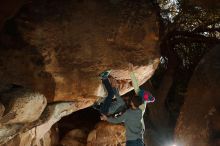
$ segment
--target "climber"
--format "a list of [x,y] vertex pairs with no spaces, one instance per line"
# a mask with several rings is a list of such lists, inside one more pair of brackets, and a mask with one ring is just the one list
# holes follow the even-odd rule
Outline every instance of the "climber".
[[[117,88],[111,86],[115,86],[116,84],[114,79],[109,80],[109,75],[111,71],[112,70],[107,70],[100,74],[100,75],[102,82],[106,89],[108,94],[106,98],[105,96],[103,103],[97,102],[93,105],[93,108],[97,110],[102,114],[109,116],[117,116],[121,114],[127,109],[129,102],[126,102],[129,100],[128,97],[124,97],[124,100],[119,94],[119,92]],[[116,97],[114,101],[113,100],[114,95]],[[111,84],[110,82],[111,80]]]
[[128,109],[127,109],[125,113],[119,117],[115,118],[111,117],[107,117],[106,115],[102,114],[101,119],[102,120],[117,124],[118,123],[124,122],[126,130],[126,146],[144,146],[144,142],[143,137],[145,129],[144,121],[143,117],[147,103],[156,101],[155,100],[155,99],[150,93],[140,89],[138,85],[138,82],[134,74],[133,69],[133,65],[129,64],[129,69],[132,82],[133,87],[134,85],[134,90],[136,94],[137,95],[132,96],[131,99],[131,107]]

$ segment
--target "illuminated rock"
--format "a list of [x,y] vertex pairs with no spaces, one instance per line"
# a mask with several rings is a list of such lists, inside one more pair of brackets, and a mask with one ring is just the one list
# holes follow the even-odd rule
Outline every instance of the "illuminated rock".
[[[8,98],[10,104],[9,108],[1,120],[2,125],[0,132],[2,136],[0,139],[2,144],[15,140],[17,146],[16,137],[22,142],[18,145],[30,145],[29,138],[32,144],[38,145],[39,141],[45,137],[53,124],[60,120],[60,118],[78,110],[91,106],[99,97],[103,97],[106,94],[97,75],[107,69],[112,69],[111,76],[116,79],[119,86],[120,94],[124,94],[132,89],[130,77],[128,71],[128,63],[134,64],[134,70],[140,84],[144,83],[152,76],[158,65],[160,56],[158,44],[158,28],[156,14],[151,8],[150,4],[145,1],[113,1],[109,0],[103,1],[91,0],[79,1],[75,0],[71,1],[62,1],[57,0],[49,1],[42,1],[34,0],[25,4],[21,11],[16,15],[4,31],[0,37],[0,85],[18,85],[22,87],[31,89],[40,95],[33,99],[31,94],[24,97],[26,98]],[[6,19],[11,18],[22,4],[21,0],[16,7],[0,21],[1,25]],[[121,128],[123,127],[118,125],[112,126],[105,125],[109,131],[113,131],[115,126]],[[114,136],[115,143],[121,143],[121,139],[116,139]],[[121,133],[115,133],[123,139]],[[93,139],[92,134],[88,139]],[[100,143],[102,140],[97,137]],[[96,135],[101,135],[98,131]],[[106,141],[110,143],[110,139]],[[45,96],[47,101],[43,98]],[[71,101],[62,103],[64,101]]]
[[24,142],[28,135],[28,137],[32,137],[32,143],[36,143],[40,142],[40,140],[44,138],[44,137],[50,130],[53,125],[63,117],[68,115],[75,111],[80,110],[80,108],[85,108],[83,107],[88,105],[84,104],[83,106],[84,102],[79,103],[69,102],[63,102],[59,103],[55,103],[47,105],[47,106],[42,114],[39,118],[39,119],[35,121],[30,123],[18,124],[13,124],[9,125],[1,126],[0,131],[0,144],[5,144],[10,141],[16,140],[17,137],[20,137],[22,140],[24,135]]
[[58,131],[56,127],[52,127],[45,135],[43,135],[41,139],[35,139],[36,137],[35,129],[33,129],[23,133],[16,136],[12,139],[3,145],[11,146],[15,146],[13,145],[20,146],[50,146],[57,145],[58,143],[59,138],[58,135]]
[[6,94],[1,98],[5,98],[10,99],[7,111],[1,119],[0,122],[2,124],[9,124],[20,123],[22,124],[32,122],[38,119],[43,111],[47,104],[47,100],[46,100],[45,96],[39,93],[24,89],[19,89]]
[[97,124],[94,130],[91,131],[88,137],[87,142],[87,146],[116,146],[118,145],[125,146],[126,139],[125,136],[125,129],[123,125],[118,125],[110,124],[106,122],[101,122]]
[[[57,0],[48,2],[33,2],[26,5],[25,10],[15,17],[15,25],[18,29],[22,41],[15,43],[16,47],[12,47],[10,41],[14,40],[11,35],[8,44],[4,41],[6,47],[0,50],[0,74],[1,82],[7,84],[15,84],[31,88],[42,93],[47,97],[48,101],[72,101],[82,99],[86,99],[95,101],[99,95],[103,95],[100,91],[101,83],[98,78],[98,74],[107,69],[113,69],[112,75],[119,81],[123,83],[120,89],[120,93],[123,94],[131,90],[130,79],[128,72],[128,62],[133,63],[135,67],[135,71],[141,84],[145,82],[151,77],[158,65],[160,56],[158,45],[158,29],[155,12],[151,10],[149,4],[143,1],[134,2],[134,7],[130,7],[126,0],[116,3],[105,1],[100,2],[95,0],[85,1],[65,1],[61,3]],[[134,16],[130,13],[136,13],[139,17]]]

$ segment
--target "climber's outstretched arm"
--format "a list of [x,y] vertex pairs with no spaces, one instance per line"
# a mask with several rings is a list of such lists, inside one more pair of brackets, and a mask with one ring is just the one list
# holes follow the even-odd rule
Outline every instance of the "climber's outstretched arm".
[[134,88],[134,92],[135,90],[136,95],[139,95],[140,90],[139,85],[137,78],[136,78],[134,73],[133,70],[133,65],[131,64],[129,64],[129,70],[132,83],[132,84]]
[[145,91],[140,89],[139,86],[138,81],[135,76],[133,69],[133,65],[131,64],[129,64],[130,78],[131,76],[132,84],[133,85],[136,95],[137,95],[141,97],[148,103],[153,102],[155,101],[155,97],[153,96],[152,95],[149,91]]

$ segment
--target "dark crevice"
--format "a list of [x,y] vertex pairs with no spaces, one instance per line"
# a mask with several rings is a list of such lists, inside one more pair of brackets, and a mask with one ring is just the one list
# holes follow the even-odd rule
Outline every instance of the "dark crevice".
[[100,121],[100,114],[96,109],[95,111],[92,107],[88,107],[88,108],[83,109],[73,113],[70,115],[62,118],[58,123],[59,130],[59,134],[61,139],[69,132],[74,129],[81,129],[87,133],[87,134],[94,129],[95,125]]

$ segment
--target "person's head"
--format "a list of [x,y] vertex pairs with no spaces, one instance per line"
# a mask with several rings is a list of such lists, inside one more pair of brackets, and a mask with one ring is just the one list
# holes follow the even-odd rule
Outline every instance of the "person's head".
[[142,98],[139,96],[132,96],[131,99],[131,108],[134,109],[138,108],[143,102]]
[[123,96],[124,101],[128,108],[129,106],[130,108],[130,104],[131,100],[129,96]]
[[128,107],[131,107],[131,97],[134,96],[135,96],[135,94],[134,90],[133,90],[129,92],[124,95],[123,94],[123,98],[125,102]]

